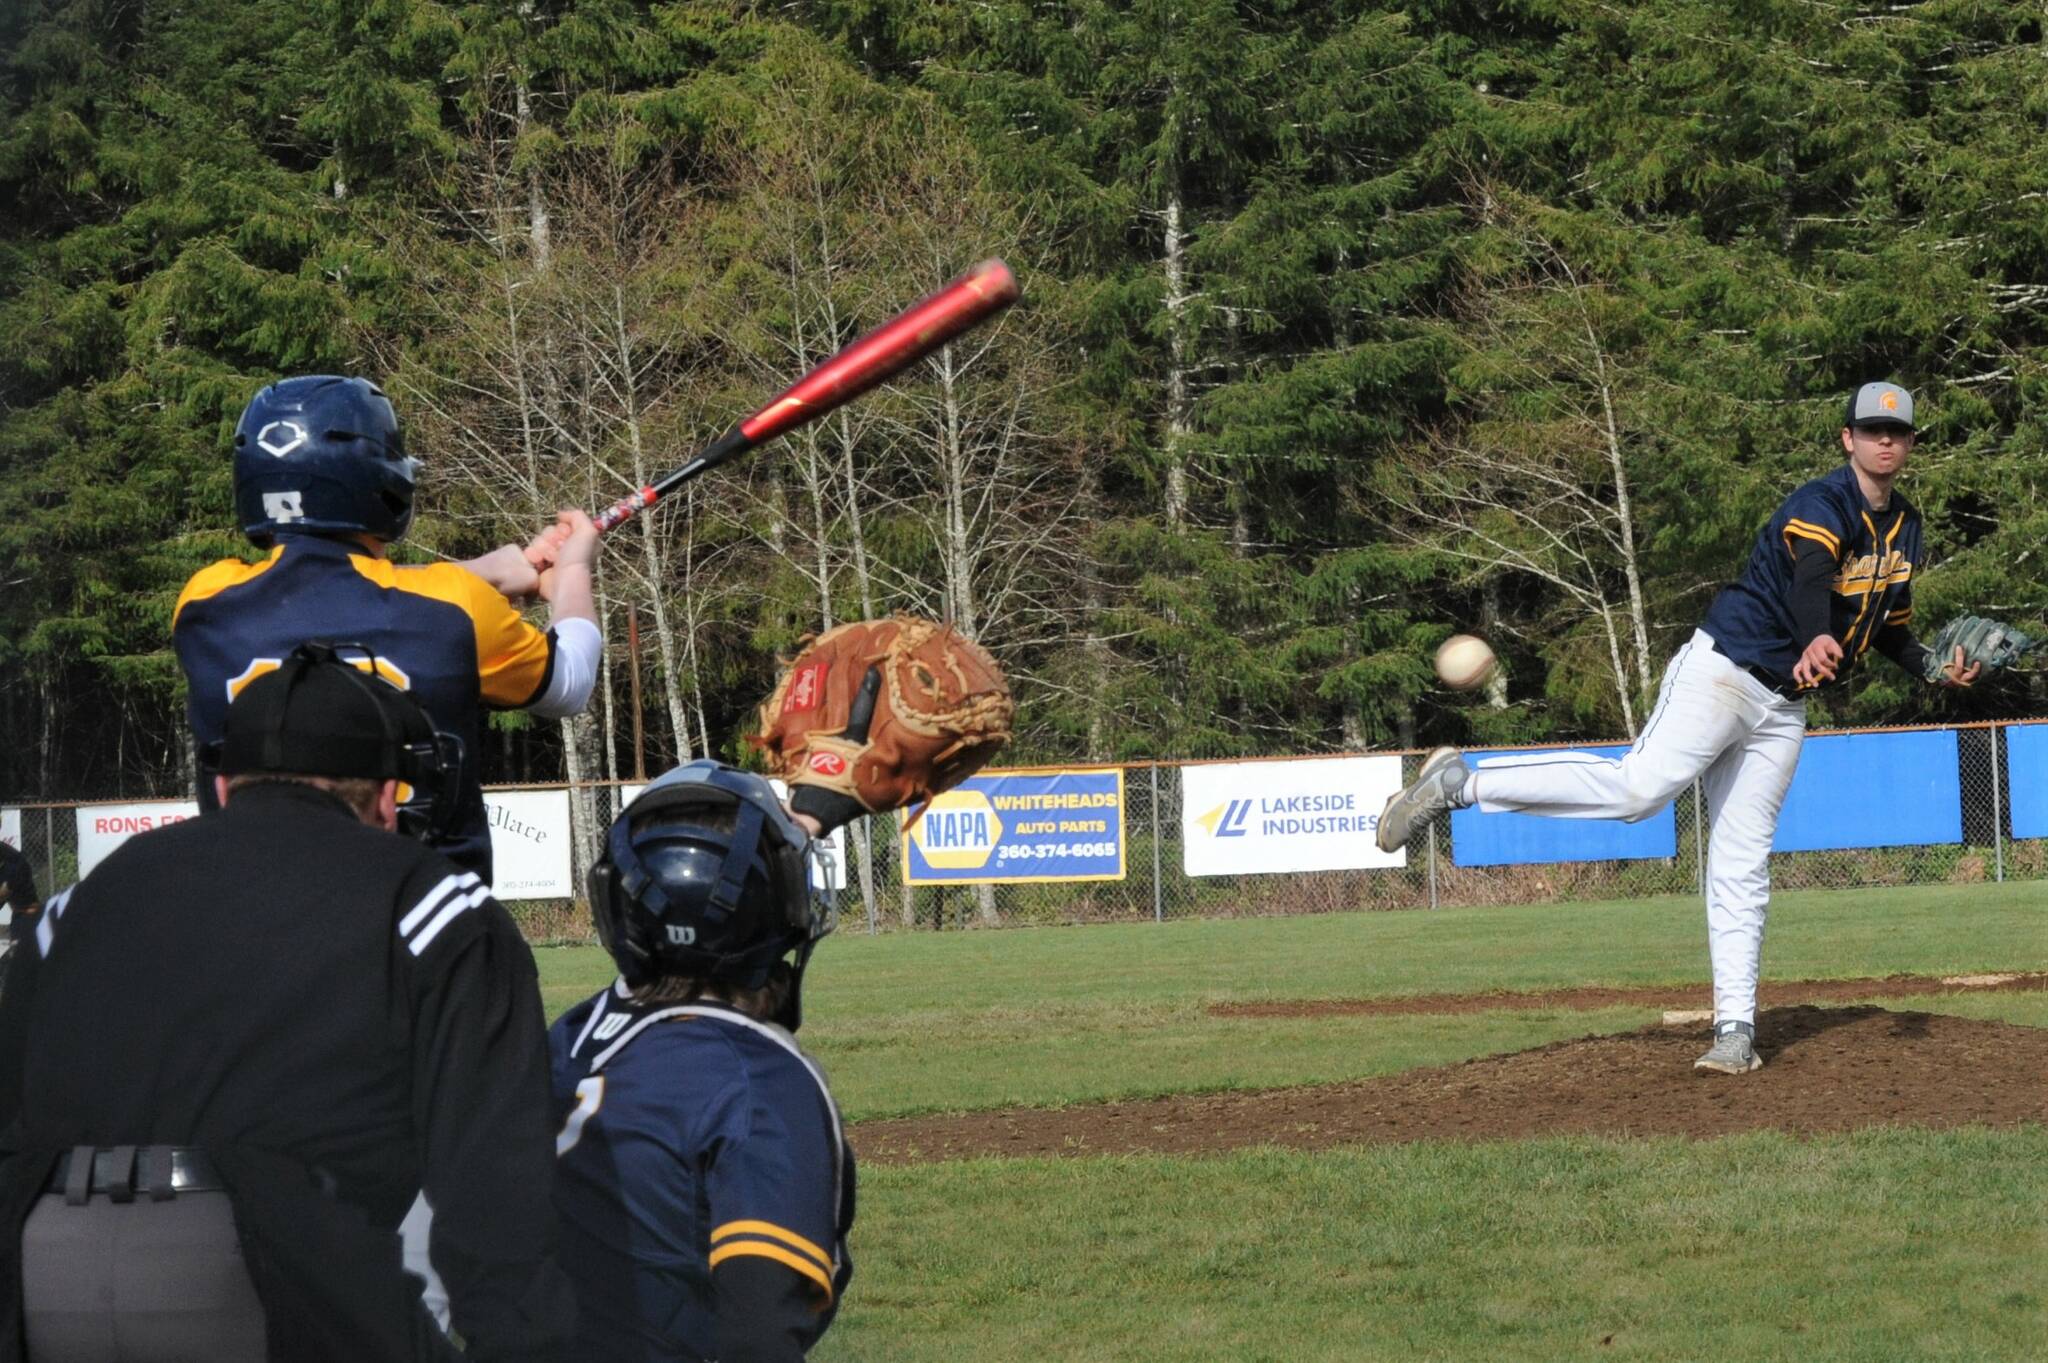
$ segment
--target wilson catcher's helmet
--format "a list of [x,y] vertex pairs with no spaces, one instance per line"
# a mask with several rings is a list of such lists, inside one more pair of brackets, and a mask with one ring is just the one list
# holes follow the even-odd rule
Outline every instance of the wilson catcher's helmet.
[[811,887],[811,838],[790,816],[765,779],[715,761],[697,760],[677,768],[652,782],[610,826],[603,853],[589,872],[588,890],[597,932],[630,988],[678,975],[752,990],[764,987],[793,953],[790,1002],[781,1021],[794,1030],[800,1017],[796,990],[812,947],[835,926],[833,905]]

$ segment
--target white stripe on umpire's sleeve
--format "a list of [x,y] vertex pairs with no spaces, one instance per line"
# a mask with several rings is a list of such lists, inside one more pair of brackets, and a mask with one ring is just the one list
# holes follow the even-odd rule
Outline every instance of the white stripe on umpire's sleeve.
[[399,921],[398,931],[401,936],[410,937],[414,930],[449,894],[479,885],[481,880],[473,871],[448,875],[442,880]]
[[410,940],[409,947],[411,954],[419,956],[450,921],[463,912],[478,905],[490,897],[490,887],[479,885],[474,891],[450,902],[415,936]]
[[450,1298],[444,1282],[432,1261],[430,1251],[432,1237],[433,1209],[421,1189],[399,1227],[403,1270],[421,1280],[421,1303],[445,1336],[451,1332]]
[[56,920],[63,914],[74,886],[67,888],[49,899],[46,903],[34,930],[40,956],[47,959],[52,947]]

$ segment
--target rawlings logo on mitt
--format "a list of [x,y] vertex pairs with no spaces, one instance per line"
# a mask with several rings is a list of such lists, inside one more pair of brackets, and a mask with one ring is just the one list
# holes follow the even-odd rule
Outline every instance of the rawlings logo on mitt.
[[749,740],[764,749],[771,772],[790,784],[792,810],[816,818],[827,831],[862,814],[912,806],[955,786],[986,763],[1010,738],[1014,706],[1005,678],[988,652],[946,625],[900,613],[887,620],[849,623],[807,640],[760,711],[762,731]]

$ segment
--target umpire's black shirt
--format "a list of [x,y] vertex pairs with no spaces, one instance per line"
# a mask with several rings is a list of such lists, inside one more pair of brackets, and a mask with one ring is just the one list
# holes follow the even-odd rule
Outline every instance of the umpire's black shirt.
[[238,789],[225,811],[132,838],[81,883],[48,903],[34,941],[15,952],[0,1008],[0,1227],[0,1359],[20,1356],[19,1229],[60,1151],[78,1145],[195,1145],[211,1155],[229,1189],[252,1279],[268,1312],[272,1358],[370,1360],[451,1357],[450,1324],[476,1360],[557,1358],[571,1329],[572,1297],[554,1259],[552,1118],[543,1023],[532,956],[486,886],[422,845],[361,824],[338,798],[306,785],[271,782]]

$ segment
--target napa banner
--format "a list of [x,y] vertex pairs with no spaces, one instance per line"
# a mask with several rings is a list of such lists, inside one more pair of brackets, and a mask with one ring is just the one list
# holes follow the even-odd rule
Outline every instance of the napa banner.
[[1238,763],[1200,764],[1181,768],[1183,870],[1190,877],[1403,867],[1408,863],[1405,849],[1383,854],[1375,843],[1378,817],[1388,798],[1402,788],[1402,759],[1392,755]]
[[1125,818],[1123,768],[989,772],[976,775],[917,810],[906,811],[903,840],[904,878],[910,884],[993,883],[1120,880],[1125,876]]

